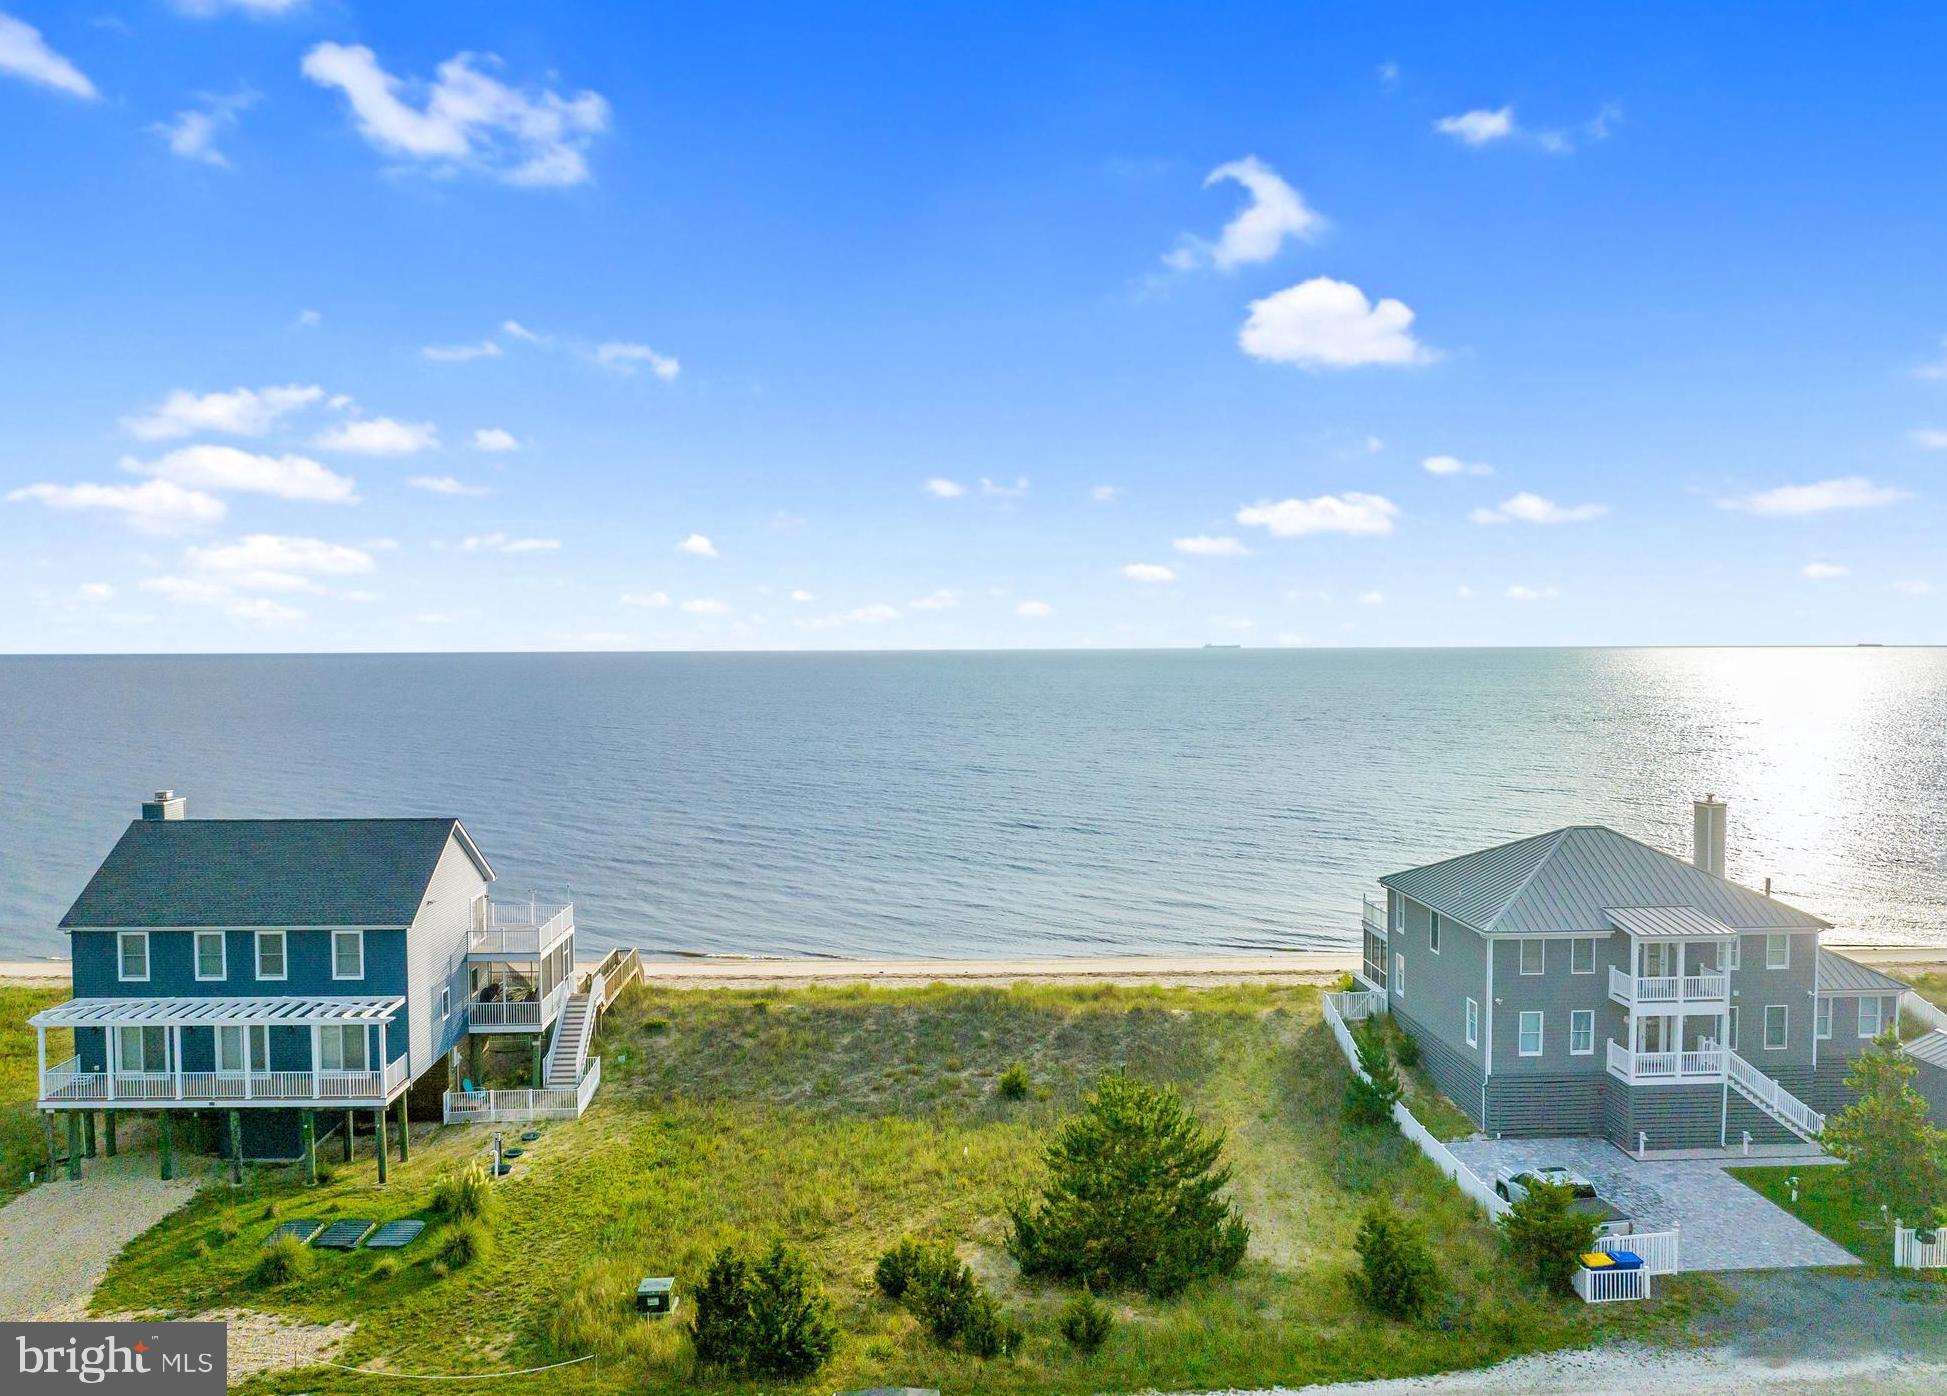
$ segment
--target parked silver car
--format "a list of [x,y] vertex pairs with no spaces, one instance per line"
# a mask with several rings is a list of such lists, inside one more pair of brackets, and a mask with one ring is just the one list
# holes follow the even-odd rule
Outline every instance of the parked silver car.
[[1606,1236],[1628,1235],[1633,1229],[1632,1219],[1599,1197],[1593,1182],[1565,1167],[1546,1165],[1529,1169],[1504,1168],[1497,1172],[1494,1182],[1495,1193],[1510,1203],[1525,1199],[1532,1183],[1539,1182],[1568,1188],[1573,1195],[1572,1210],[1589,1215],[1596,1221],[1598,1234]]

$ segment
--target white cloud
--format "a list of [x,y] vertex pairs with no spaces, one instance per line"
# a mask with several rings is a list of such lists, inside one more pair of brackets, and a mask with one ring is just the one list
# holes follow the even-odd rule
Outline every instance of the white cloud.
[[788,598],[795,603],[807,603],[816,599],[814,594],[803,588],[792,589]]
[[234,594],[223,583],[206,579],[186,578],[172,575],[144,579],[139,584],[140,588],[181,602],[196,604],[215,604],[230,600]]
[[1196,535],[1174,539],[1172,545],[1175,550],[1186,555],[1201,556],[1244,556],[1249,554],[1249,549],[1237,538],[1226,536]]
[[501,331],[511,338],[537,344],[546,342],[547,337],[529,329],[515,319],[507,319],[502,322]]
[[1254,155],[1216,167],[1205,180],[1205,187],[1229,180],[1240,184],[1251,196],[1250,202],[1224,227],[1215,243],[1186,234],[1163,260],[1175,270],[1188,270],[1207,264],[1223,271],[1272,259],[1288,239],[1310,239],[1323,229],[1326,221],[1306,204],[1303,195]]
[[111,583],[83,583],[78,589],[79,596],[84,600],[95,602],[104,602],[115,598],[117,590]]
[[680,608],[685,612],[696,615],[711,616],[727,614],[731,609],[728,603],[718,599],[706,598],[698,598],[683,601]]
[[1385,596],[1382,590],[1370,590],[1359,594],[1357,599],[1360,604],[1374,606],[1383,605],[1385,601]]
[[322,387],[292,384],[254,390],[241,387],[229,392],[213,392],[199,395],[181,389],[171,392],[159,406],[145,415],[123,419],[123,428],[130,434],[144,440],[164,440],[204,432],[244,436],[264,435],[284,416],[320,402],[325,397]]
[[486,452],[507,452],[517,450],[520,444],[518,440],[512,433],[500,428],[481,428],[474,431],[472,438],[472,443],[475,449]]
[[198,94],[200,106],[179,111],[171,121],[153,124],[149,129],[164,139],[177,157],[228,169],[231,161],[216,147],[218,139],[236,125],[241,113],[255,103],[258,94],[246,90],[228,95]]
[[214,522],[224,516],[227,506],[215,496],[162,480],[150,480],[138,485],[110,485],[83,483],[68,486],[40,483],[14,489],[6,497],[9,502],[40,502],[51,508],[66,510],[103,509],[121,514],[133,526],[147,532],[168,533],[188,525]]
[[938,610],[950,608],[958,604],[960,597],[959,592],[948,589],[939,589],[923,597],[914,600],[909,603],[909,608],[917,610]]
[[1240,525],[1265,527],[1274,537],[1300,537],[1323,533],[1358,535],[1389,535],[1399,508],[1384,497],[1350,490],[1342,495],[1326,495],[1307,500],[1294,498],[1275,502],[1266,501],[1239,509],[1235,517]]
[[529,553],[558,550],[561,545],[558,539],[534,537],[518,538],[496,532],[484,535],[470,536],[462,540],[460,546],[465,552],[488,551],[509,554]]
[[656,378],[666,382],[674,380],[680,372],[680,362],[676,358],[660,354],[647,345],[623,342],[608,342],[599,345],[593,352],[595,361],[602,366],[623,374],[633,374],[639,367],[647,366]]
[[708,537],[699,533],[692,533],[683,539],[676,545],[678,550],[688,554],[708,558],[715,558],[719,556],[717,549]]
[[1456,590],[1456,598],[1463,600],[1469,600],[1474,598],[1476,594],[1474,588],[1465,584],[1461,584]]
[[37,29],[5,13],[0,13],[0,74],[7,74],[81,98],[91,100],[98,96],[95,86],[73,63],[49,47]]
[[1015,614],[1021,617],[1035,619],[1044,618],[1052,614],[1053,608],[1049,603],[1037,600],[1029,600],[1019,603],[1015,608]]
[[1510,137],[1516,132],[1512,106],[1504,106],[1496,110],[1476,109],[1457,115],[1439,118],[1434,124],[1434,130],[1449,135],[1467,145],[1477,147]]
[[292,455],[276,456],[257,454],[228,445],[200,444],[174,449],[152,462],[126,458],[121,462],[123,469],[194,490],[258,493],[294,500],[343,503],[356,501],[355,481],[307,457]]
[[1400,77],[1400,67],[1396,61],[1387,61],[1377,65],[1375,72],[1381,88],[1390,91],[1397,87]]
[[374,146],[394,156],[425,162],[437,170],[474,169],[511,184],[532,187],[568,187],[588,180],[587,148],[609,123],[607,101],[591,90],[564,96],[549,89],[525,90],[508,87],[481,67],[499,65],[497,57],[463,52],[439,65],[434,83],[406,82],[382,69],[369,47],[325,42],[314,46],[302,59],[302,73],[316,84],[341,90],[348,102],[360,133]]
[[[1930,380],[1940,380],[1947,379],[1947,354],[1940,359],[1917,367],[1913,371],[1915,377]],[[1943,348],[1947,348],[1947,337],[1942,337]]]
[[348,420],[328,429],[313,438],[312,444],[320,449],[375,456],[408,455],[439,446],[437,427],[431,422],[403,422],[388,417]]
[[900,614],[897,608],[887,603],[876,603],[801,623],[811,629],[831,629],[853,624],[879,624],[898,619]]
[[1146,583],[1166,583],[1176,580],[1176,573],[1168,566],[1150,563],[1132,563],[1124,566],[1121,570],[1123,576],[1131,580]]
[[439,346],[424,346],[420,351],[422,357],[433,362],[458,363],[502,356],[502,347],[493,339],[484,339],[476,343]]
[[1552,586],[1540,588],[1517,584],[1508,587],[1503,594],[1507,600],[1518,602],[1532,602],[1557,598],[1559,591]]
[[1932,583],[1923,579],[1904,579],[1893,583],[1893,589],[1903,594],[1913,596],[1923,596],[1932,594],[1934,588]]
[[1112,503],[1119,499],[1122,493],[1121,487],[1106,484],[1093,486],[1090,491],[1090,497],[1093,502],[1104,504]]
[[1424,470],[1434,475],[1445,476],[1459,475],[1488,476],[1494,473],[1493,467],[1487,464],[1466,462],[1454,456],[1442,454],[1429,456],[1422,461]]
[[1840,509],[1879,507],[1910,498],[1910,491],[1875,484],[1864,477],[1852,476],[1801,485],[1781,486],[1747,495],[1717,500],[1719,507],[1771,516],[1805,515]]
[[465,483],[450,475],[440,476],[412,476],[407,482],[411,488],[446,496],[484,497],[493,494],[491,487]]
[[1920,447],[1932,450],[1947,449],[1947,430],[1935,428],[1919,428],[1908,433],[1909,440]]
[[283,624],[303,620],[305,613],[297,609],[264,597],[238,599],[228,607],[228,614],[238,619],[265,624]]
[[1592,503],[1573,506],[1562,506],[1531,492],[1520,492],[1493,508],[1477,508],[1470,512],[1469,518],[1477,524],[1494,525],[1513,521],[1538,524],[1554,524],[1589,521],[1608,513],[1608,506]]
[[927,480],[924,484],[924,490],[938,498],[954,498],[962,496],[965,492],[965,487],[949,479],[935,477]]
[[621,602],[628,605],[647,608],[667,608],[671,603],[671,599],[666,592],[656,591],[644,593],[624,593],[620,598]]
[[305,6],[308,0],[174,0],[176,8],[185,14],[205,18],[215,16],[225,11],[234,11],[256,17],[276,16],[291,13]]
[[1029,491],[1029,479],[1024,476],[1018,476],[1012,485],[1001,484],[985,477],[980,478],[979,487],[982,495],[991,497],[1016,498],[1024,496]]
[[1415,313],[1399,300],[1388,298],[1373,304],[1357,285],[1318,276],[1250,304],[1248,319],[1238,334],[1240,347],[1252,357],[1310,368],[1344,368],[1370,364],[1417,365],[1431,362],[1437,355],[1415,340],[1410,332]]
[[1249,617],[1239,617],[1214,616],[1209,618],[1209,623],[1216,628],[1234,631],[1247,631],[1253,629],[1255,622]]
[[[260,580],[297,577],[358,575],[373,571],[375,564],[370,552],[350,545],[333,543],[315,538],[253,533],[233,543],[189,548],[186,555],[191,566],[198,571],[246,575]],[[271,580],[268,589],[278,589],[283,583]]]
[[300,310],[294,321],[295,327],[308,329],[321,327],[323,321],[323,313],[313,308],[305,308]]
[[1850,568],[1844,565],[1822,562],[1813,562],[1802,568],[1802,574],[1805,578],[1813,580],[1826,580],[1840,578],[1850,574]]

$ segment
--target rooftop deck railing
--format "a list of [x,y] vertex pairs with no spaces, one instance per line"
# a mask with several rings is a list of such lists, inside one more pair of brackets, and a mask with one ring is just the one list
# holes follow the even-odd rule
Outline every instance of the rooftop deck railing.
[[480,958],[536,958],[546,953],[573,928],[573,904],[549,905],[536,902],[506,903],[489,901],[488,906],[488,926],[471,931],[469,953]]
[[1386,907],[1384,901],[1376,901],[1368,894],[1362,897],[1362,921],[1378,935],[1385,936],[1387,925]]

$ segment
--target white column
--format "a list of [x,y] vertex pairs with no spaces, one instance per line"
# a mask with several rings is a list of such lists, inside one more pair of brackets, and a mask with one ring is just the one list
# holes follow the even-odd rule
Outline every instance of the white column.
[[253,1098],[251,1047],[251,1024],[247,1021],[239,1025],[241,1057],[243,1062],[244,1080],[244,1098],[248,1100]]
[[387,1075],[389,1068],[389,1038],[390,1018],[380,1022],[379,1096],[383,1099],[387,1090]]
[[107,1098],[111,1100],[116,1099],[115,1074],[119,1059],[120,1028],[110,1024],[105,1030],[105,1046],[106,1090]]
[[314,1022],[310,1026],[310,1096],[315,1099],[319,1098],[320,1038],[318,1025]]
[[39,1076],[39,1091],[44,1096],[47,1086],[46,1074],[47,1072],[45,1027],[36,1027]]
[[167,1064],[171,1070],[175,1098],[180,1100],[182,1096],[181,1043],[181,1025],[171,1025],[169,1029],[169,1060]]

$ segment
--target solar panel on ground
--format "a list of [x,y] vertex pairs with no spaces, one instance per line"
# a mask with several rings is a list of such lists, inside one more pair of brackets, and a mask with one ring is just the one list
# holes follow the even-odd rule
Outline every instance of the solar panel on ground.
[[309,1242],[324,1226],[324,1222],[314,1219],[299,1219],[281,1223],[266,1239],[264,1244],[268,1246],[288,1237],[302,1244]]
[[402,1248],[418,1237],[425,1228],[426,1223],[418,1220],[399,1220],[383,1224],[365,1243],[367,1249],[391,1249]]
[[348,1251],[357,1247],[361,1240],[375,1228],[375,1222],[368,1219],[348,1219],[334,1222],[312,1241],[314,1248],[338,1249]]

